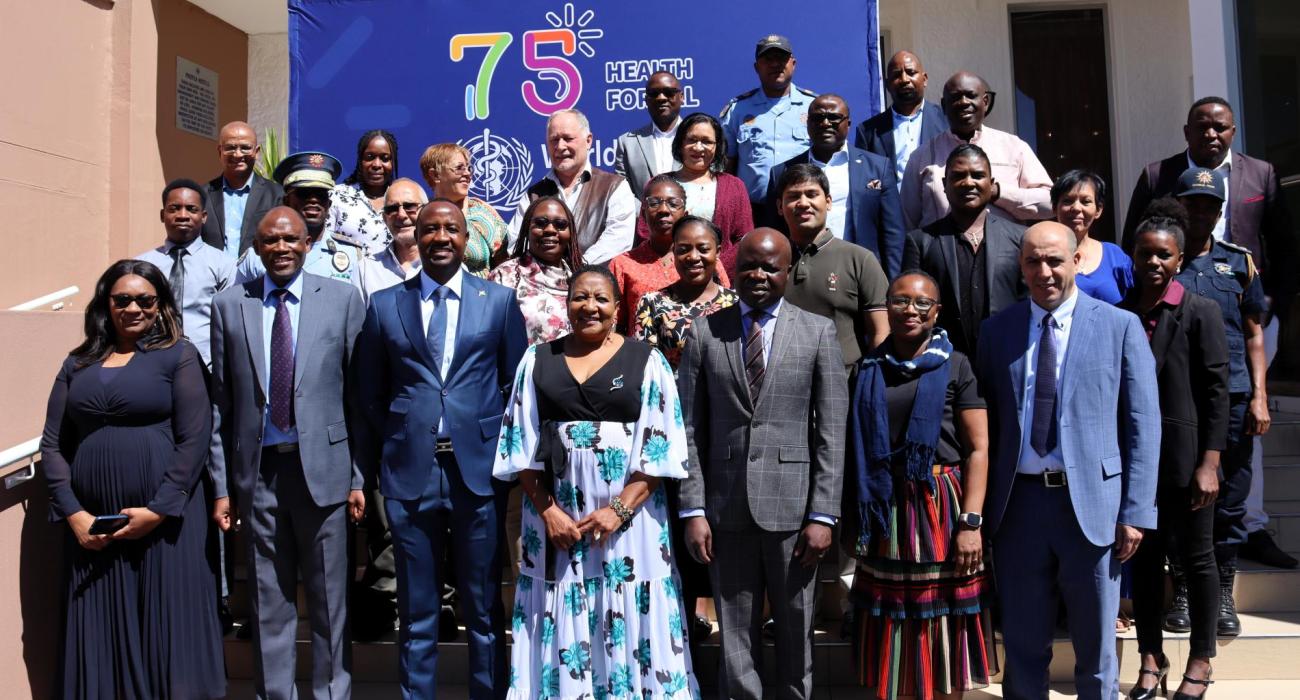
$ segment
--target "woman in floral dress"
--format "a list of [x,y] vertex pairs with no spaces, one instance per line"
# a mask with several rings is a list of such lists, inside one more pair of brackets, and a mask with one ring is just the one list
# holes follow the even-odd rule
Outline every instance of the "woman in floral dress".
[[518,238],[511,258],[490,272],[488,279],[513,289],[525,320],[529,345],[552,341],[570,331],[566,306],[569,276],[582,265],[578,246],[570,244],[574,218],[567,205],[558,197],[548,196],[536,199],[523,214],[523,228],[528,234]]
[[494,477],[520,480],[525,494],[521,562],[512,617],[513,638],[509,697],[542,700],[553,698],[694,699],[700,697],[688,650],[680,588],[674,565],[664,480],[687,477],[684,426],[672,371],[658,350],[612,332],[620,296],[608,270],[589,266],[574,276],[567,303],[573,334],[530,348],[520,365],[501,432]]

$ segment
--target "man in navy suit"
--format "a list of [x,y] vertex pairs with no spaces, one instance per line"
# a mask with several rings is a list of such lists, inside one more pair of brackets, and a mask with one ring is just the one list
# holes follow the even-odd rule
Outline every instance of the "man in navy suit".
[[828,93],[818,97],[809,105],[807,127],[812,145],[810,149],[775,167],[770,174],[764,209],[764,225],[789,233],[780,205],[781,195],[778,184],[787,168],[799,163],[810,163],[821,168],[829,180],[832,205],[825,224],[834,236],[866,248],[875,254],[890,280],[901,271],[905,233],[902,224],[901,204],[890,163],[884,158],[849,145],[847,139],[851,123],[848,104],[838,95]]
[[910,156],[918,147],[949,128],[947,119],[941,107],[924,99],[928,76],[919,57],[904,49],[895,54],[886,66],[885,86],[892,99],[891,107],[860,124],[855,135],[854,145],[861,149],[883,156],[894,164],[895,181],[900,185]]
[[469,639],[469,693],[476,700],[505,697],[508,681],[500,584],[504,494],[492,481],[491,469],[504,408],[516,367],[527,345],[523,320],[512,290],[465,273],[461,266],[468,230],[460,207],[447,199],[434,199],[420,210],[415,228],[423,272],[401,283],[372,295],[354,363],[361,415],[366,416],[358,441],[358,460],[370,481],[377,470],[393,537],[397,564],[400,635],[399,677],[404,698],[435,698],[438,621],[445,546],[449,538],[456,563],[456,580]]
[[1154,358],[1138,317],[1078,292],[1074,279],[1079,257],[1074,234],[1062,224],[1044,221],[1024,233],[1019,262],[1031,296],[986,320],[980,333],[977,372],[987,400],[993,460],[989,470],[983,529],[992,547],[998,593],[1003,610],[1003,635],[1007,664],[1004,697],[1013,700],[1039,700],[1048,696],[1049,667],[1058,602],[1064,600],[1075,654],[1075,690],[1083,700],[1113,699],[1118,693],[1114,617],[1118,607],[1121,563],[1134,555],[1144,530],[1156,528],[1156,495],[1161,427]]

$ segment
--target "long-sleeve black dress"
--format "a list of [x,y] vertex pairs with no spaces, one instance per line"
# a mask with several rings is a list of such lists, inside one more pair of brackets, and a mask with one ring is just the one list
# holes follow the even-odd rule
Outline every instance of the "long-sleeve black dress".
[[194,495],[208,455],[212,417],[198,352],[185,340],[169,348],[150,351],[139,349],[125,366],[105,369],[99,362],[78,368],[73,357],[66,359],[50,394],[41,450],[51,501],[51,518],[58,521],[83,510],[93,515],[113,514],[130,507],[145,507],[167,518],[149,534],[135,541],[114,541],[97,553],[79,546],[69,527],[61,695],[67,698],[222,698],[226,689],[220,627],[216,616],[214,575],[203,554],[208,521],[205,499]]

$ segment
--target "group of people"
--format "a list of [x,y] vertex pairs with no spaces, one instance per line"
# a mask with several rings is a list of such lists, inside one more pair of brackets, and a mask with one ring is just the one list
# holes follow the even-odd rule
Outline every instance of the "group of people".
[[[221,634],[230,582],[226,534],[239,527],[246,550],[257,697],[295,698],[298,580],[305,590],[314,696],[349,697],[352,630],[392,628],[378,599],[397,616],[402,695],[434,698],[445,586],[454,587],[468,644],[469,695],[476,698],[699,698],[691,647],[712,630],[696,601],[712,597],[720,630],[720,696],[763,698],[762,638],[773,635],[777,653],[768,688],[781,698],[811,697],[818,567],[851,561],[854,653],[861,681],[878,697],[959,698],[997,673],[993,613],[1000,606],[1006,698],[1046,698],[1052,636],[1063,604],[1080,698],[1114,697],[1120,689],[1114,643],[1124,563],[1130,563],[1141,664],[1130,698],[1154,698],[1168,683],[1161,629],[1184,625],[1193,635],[1176,698],[1205,696],[1218,637],[1240,632],[1231,590],[1251,482],[1252,437],[1268,430],[1263,326],[1295,291],[1288,225],[1271,166],[1232,151],[1232,107],[1213,96],[1192,104],[1184,131],[1189,148],[1143,171],[1119,247],[1091,236],[1110,198],[1101,176],[1077,169],[1052,180],[1024,140],[984,125],[994,94],[980,76],[961,71],[946,81],[940,106],[925,101],[927,77],[919,57],[900,51],[885,67],[892,107],[853,128],[845,99],[796,87],[790,40],[770,34],[754,47],[759,87],[730,100],[719,115],[680,115],[684,95],[675,75],[655,72],[644,85],[651,124],[618,138],[615,173],[590,165],[591,127],[577,109],[551,114],[545,134],[552,169],[528,190],[509,223],[469,192],[476,171],[469,151],[455,144],[430,145],[419,161],[425,185],[397,175],[397,137],[380,129],[361,136],[352,173],[325,152],[290,154],[267,180],[253,172],[261,150],[247,123],[226,124],[218,141],[223,173],[206,185],[178,179],[162,189],[163,244],[102,274],[86,311],[85,340],[65,360],[50,397],[42,451],[54,519],[66,521],[72,542],[61,678],[65,697],[223,697]],[[369,553],[358,596],[348,523],[366,528]],[[508,551],[517,555],[513,606],[502,605]],[[1165,563],[1174,577],[1174,605],[1165,606]]]

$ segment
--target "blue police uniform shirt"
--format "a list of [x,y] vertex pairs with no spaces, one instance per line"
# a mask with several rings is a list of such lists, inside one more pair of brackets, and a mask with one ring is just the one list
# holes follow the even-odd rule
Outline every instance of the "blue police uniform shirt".
[[239,248],[241,241],[243,220],[249,196],[251,192],[252,176],[248,180],[243,187],[237,188],[232,187],[225,179],[223,174],[222,180],[223,194],[223,205],[225,225],[224,236],[224,250],[230,257],[235,258],[240,254]]
[[[308,252],[302,270],[308,273],[345,282],[354,286],[360,291],[361,283],[359,270],[361,257],[360,249],[353,243],[336,239],[324,233]],[[240,259],[237,268],[236,283],[241,284],[257,278],[265,274],[265,266],[251,246]]]
[[765,199],[770,170],[774,167],[811,148],[807,127],[807,110],[818,94],[798,87],[791,83],[787,94],[778,98],[769,98],[759,88],[735,97],[727,103],[720,116],[729,156],[737,159],[737,174],[746,186],[751,202],[758,203]]
[[1260,279],[1248,249],[1215,239],[1209,252],[1184,263],[1183,270],[1175,277],[1188,291],[1213,300],[1219,304],[1224,319],[1230,366],[1229,388],[1231,393],[1252,393],[1252,388],[1245,350],[1244,321],[1246,316],[1263,314],[1267,306]]

